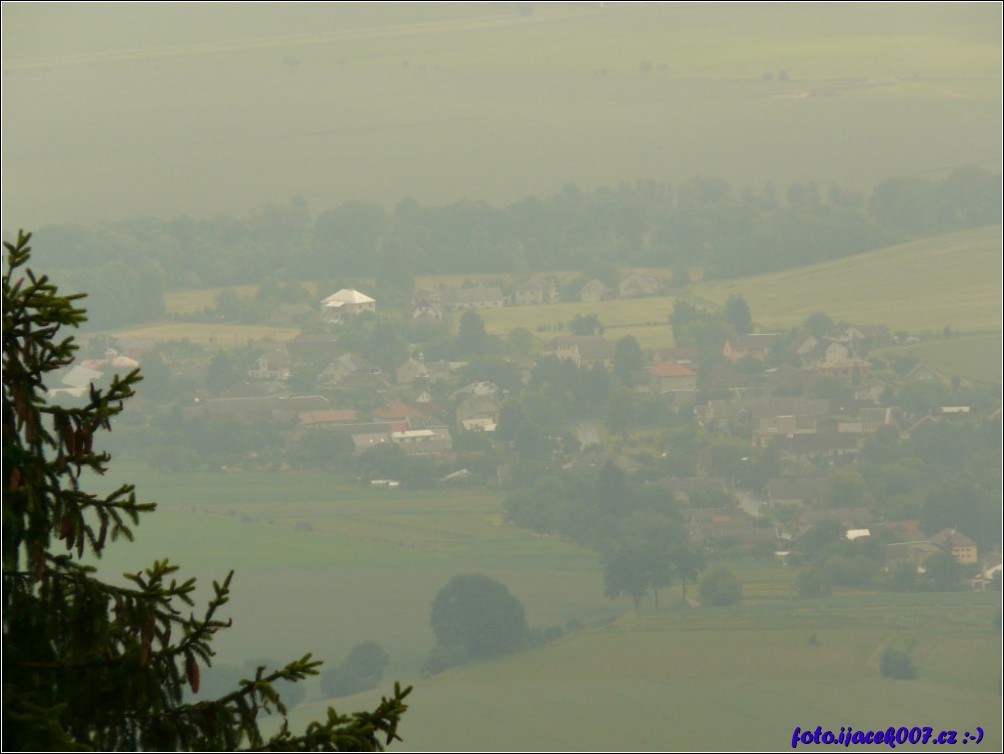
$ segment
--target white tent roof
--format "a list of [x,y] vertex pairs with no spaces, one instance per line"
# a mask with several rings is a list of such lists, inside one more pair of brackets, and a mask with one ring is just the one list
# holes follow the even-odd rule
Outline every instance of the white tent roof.
[[354,304],[375,303],[374,299],[354,289],[342,289],[322,300],[322,305],[337,307],[349,303]]

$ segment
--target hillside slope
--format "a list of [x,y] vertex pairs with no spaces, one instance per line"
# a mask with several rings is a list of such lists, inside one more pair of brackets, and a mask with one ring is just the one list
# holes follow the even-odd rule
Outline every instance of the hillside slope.
[[947,325],[956,331],[999,331],[1002,325],[1001,306],[1001,225],[996,225],[929,238],[837,260],[756,277],[704,283],[694,287],[693,297],[722,306],[731,294],[740,294],[748,300],[754,319],[764,328],[786,329],[801,323],[813,312],[824,312],[834,319],[863,324],[884,323],[894,331],[939,331]]

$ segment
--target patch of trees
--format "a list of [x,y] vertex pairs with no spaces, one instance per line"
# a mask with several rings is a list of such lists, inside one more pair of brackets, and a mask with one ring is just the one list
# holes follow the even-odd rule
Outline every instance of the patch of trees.
[[716,568],[702,575],[699,582],[699,593],[702,604],[718,607],[733,605],[741,601],[743,592],[741,579],[732,571],[724,568]]
[[956,529],[975,541],[982,548],[999,546],[1001,525],[1000,488],[1001,484],[1000,453],[1001,445],[1000,422],[975,416],[927,423],[914,429],[909,439],[902,439],[893,427],[882,428],[865,441],[856,467],[866,487],[862,494],[872,501],[875,510],[890,519],[919,518],[923,530],[931,534],[947,527]]
[[687,603],[687,586],[694,583],[705,566],[703,552],[687,545],[685,531],[679,523],[661,513],[648,509],[637,511],[622,519],[611,533],[612,537],[604,543],[604,594],[612,599],[625,595],[632,597],[636,611],[640,607],[641,601],[649,592],[653,592],[655,608],[659,608],[659,590],[678,580],[681,587],[680,604]]
[[332,697],[346,696],[375,688],[381,682],[390,659],[389,655],[381,645],[371,640],[355,644],[347,657],[338,665],[321,673],[321,688],[326,695]]

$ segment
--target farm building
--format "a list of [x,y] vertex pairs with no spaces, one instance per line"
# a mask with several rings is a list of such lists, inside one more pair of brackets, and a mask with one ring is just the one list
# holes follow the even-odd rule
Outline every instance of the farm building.
[[354,317],[365,312],[374,312],[376,307],[376,301],[365,294],[353,289],[342,289],[322,300],[321,304],[323,313],[328,321],[343,321],[348,318]]

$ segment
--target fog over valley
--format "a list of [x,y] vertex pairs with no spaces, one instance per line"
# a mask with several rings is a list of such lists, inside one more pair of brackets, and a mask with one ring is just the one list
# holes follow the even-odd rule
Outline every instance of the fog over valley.
[[1001,749],[1002,395],[1001,7],[999,3],[18,3],[2,4],[2,220],[4,243],[4,749],[201,750],[387,747],[391,751],[767,751],[818,746]]

